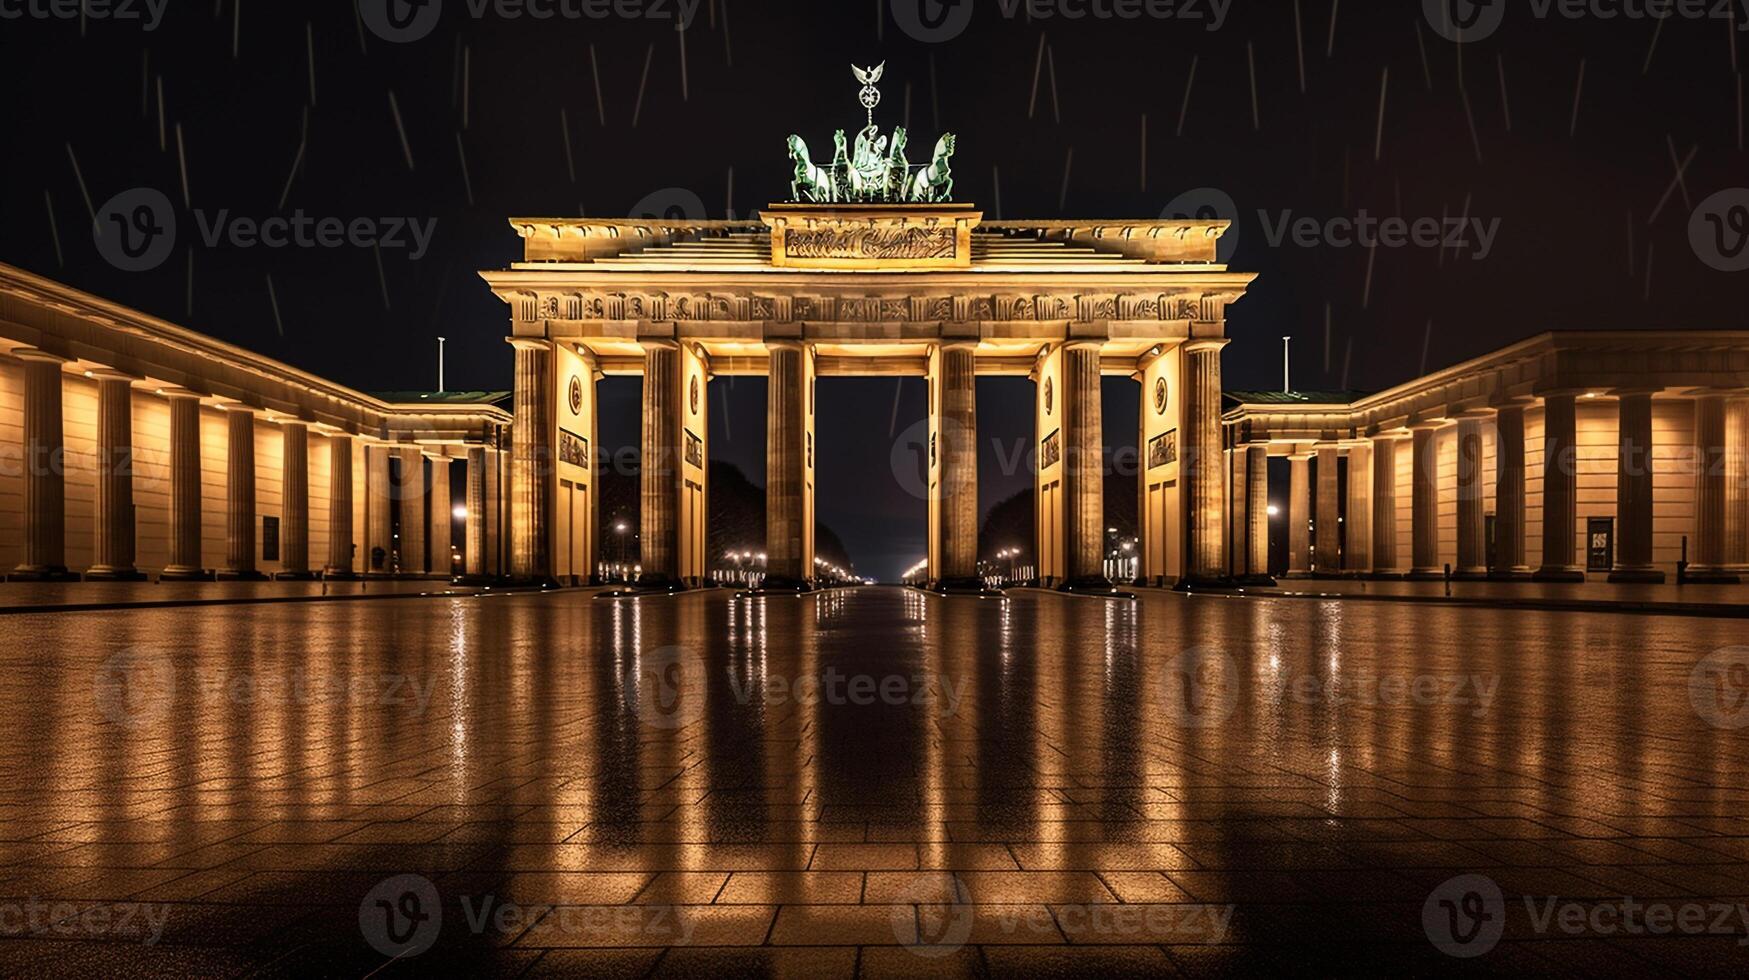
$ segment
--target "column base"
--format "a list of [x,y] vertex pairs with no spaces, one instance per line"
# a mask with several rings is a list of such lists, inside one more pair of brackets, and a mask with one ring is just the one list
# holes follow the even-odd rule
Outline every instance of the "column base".
[[[464,586],[479,587],[491,586],[500,584],[502,580],[498,577],[485,574],[464,574],[451,579],[452,584]],[[600,585],[599,581],[591,581],[590,585]]]
[[220,581],[268,581],[268,576],[258,570],[252,569],[248,570],[222,569],[217,572],[216,579]]
[[1109,580],[1101,576],[1068,580],[1057,586],[1057,591],[1071,594],[1124,599],[1136,599],[1135,593],[1120,590]]
[[1187,576],[1178,581],[1173,587],[1173,591],[1180,592],[1207,592],[1211,591],[1232,592],[1239,586],[1238,580],[1231,578],[1215,578]]
[[1442,581],[1446,578],[1443,568],[1434,569],[1418,568],[1410,571],[1405,577],[1407,581]]
[[189,566],[168,566],[160,573],[159,580],[176,582],[191,581],[212,581],[215,574],[210,570]]
[[26,582],[78,582],[80,577],[61,566],[20,566],[7,576],[7,581]]
[[107,581],[128,582],[147,581],[149,577],[136,569],[94,566],[86,571],[84,579],[88,581]]
[[1311,573],[1308,577],[1319,580],[1334,580],[1348,577],[1347,573],[1339,571],[1332,571],[1318,570]]
[[314,581],[321,577],[318,573],[311,571],[282,571],[272,574],[271,579],[277,581]]
[[1491,574],[1485,567],[1460,569],[1453,573],[1453,581],[1479,582],[1488,580]]
[[1724,567],[1708,568],[1698,568],[1690,567],[1684,574],[1682,580],[1683,584],[1726,585],[1741,584],[1742,579],[1739,574]]
[[1299,579],[1309,579],[1313,577],[1313,573],[1308,570],[1294,570],[1290,569],[1283,577],[1290,580]]
[[1546,566],[1533,573],[1531,580],[1540,583],[1582,583],[1587,580],[1585,571],[1574,567],[1556,566]]
[[1487,581],[1520,582],[1531,581],[1534,571],[1527,567],[1518,567],[1505,570],[1494,570],[1487,575]]
[[349,581],[362,577],[349,568],[342,568],[329,566],[324,568],[321,574],[324,579],[332,581]]
[[1390,570],[1382,570],[1366,573],[1361,577],[1367,580],[1376,581],[1402,581],[1406,579],[1406,574],[1400,571]]
[[1606,580],[1611,583],[1626,584],[1665,584],[1667,574],[1655,568],[1646,566],[1624,566],[1613,569]]
[[1279,584],[1274,577],[1267,575],[1241,575],[1234,580],[1236,585],[1246,587],[1273,587]]

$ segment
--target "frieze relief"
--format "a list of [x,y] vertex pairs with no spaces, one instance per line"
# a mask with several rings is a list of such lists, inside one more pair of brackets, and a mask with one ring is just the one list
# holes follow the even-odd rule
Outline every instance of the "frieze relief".
[[657,293],[621,292],[580,292],[576,293],[518,294],[512,299],[517,319],[636,321],[794,322],[867,322],[1090,321],[1218,320],[1224,316],[1224,296],[1121,293],[1012,295],[860,296],[719,294],[707,292]]

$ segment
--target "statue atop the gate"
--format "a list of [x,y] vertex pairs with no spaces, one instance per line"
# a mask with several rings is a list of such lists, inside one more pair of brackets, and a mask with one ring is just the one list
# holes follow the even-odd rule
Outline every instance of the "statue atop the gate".
[[884,63],[869,69],[852,65],[854,75],[863,85],[858,98],[867,113],[867,124],[848,146],[844,129],[834,132],[834,156],[827,167],[814,163],[805,140],[795,134],[788,137],[788,151],[794,167],[790,200],[799,203],[950,203],[953,185],[950,163],[955,147],[954,134],[944,134],[936,143],[929,164],[910,165],[906,153],[908,137],[904,127],[896,127],[890,135],[882,135],[873,120],[873,110],[882,101],[877,85],[884,72]]

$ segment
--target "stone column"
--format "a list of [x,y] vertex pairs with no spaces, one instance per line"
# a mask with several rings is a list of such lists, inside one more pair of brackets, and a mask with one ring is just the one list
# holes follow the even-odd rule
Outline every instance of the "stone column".
[[255,410],[246,405],[226,405],[227,434],[227,549],[226,566],[218,572],[219,579],[238,580],[258,580],[264,578],[257,568],[256,527]]
[[1371,547],[1372,497],[1373,487],[1370,469],[1372,452],[1369,444],[1350,445],[1348,452],[1347,512],[1345,521],[1343,567],[1345,574],[1352,576],[1362,575],[1371,570]]
[[939,520],[941,568],[936,576],[938,588],[958,590],[983,591],[977,575],[978,516],[976,399],[973,342],[943,344],[940,351],[940,432]]
[[390,456],[394,451],[391,446],[367,444],[364,448],[366,473],[366,523],[363,561],[366,574],[380,576],[394,574],[393,510],[396,498],[390,479]]
[[808,588],[813,576],[811,557],[806,554],[805,522],[807,358],[810,354],[800,342],[769,342],[769,363],[767,437],[767,561],[764,588],[798,590]]
[[1104,573],[1103,557],[1105,530],[1103,507],[1102,405],[1098,342],[1073,342],[1065,346],[1062,359],[1063,455],[1065,588],[1073,590],[1108,591],[1111,586]]
[[1269,501],[1268,448],[1264,445],[1249,445],[1244,448],[1247,470],[1247,548],[1246,578],[1252,582],[1273,584],[1269,567],[1270,524],[1268,512]]
[[453,564],[453,546],[450,471],[451,459],[434,455],[431,459],[430,519],[429,549],[431,573],[447,580],[455,575]]
[[510,575],[517,580],[546,582],[552,580],[552,533],[556,487],[556,407],[554,354],[550,341],[518,338],[511,342],[515,349],[514,422],[512,429],[512,455],[510,479]]
[[166,391],[170,414],[169,523],[169,562],[160,577],[165,580],[195,580],[207,578],[202,555],[202,504],[201,407],[199,396],[194,392],[177,389]]
[[1654,491],[1652,394],[1649,390],[1617,391],[1619,415],[1615,559],[1609,582],[1662,584],[1666,577],[1654,564]]
[[1336,445],[1325,445],[1317,448],[1317,495],[1313,565],[1315,574],[1322,578],[1339,575],[1341,553],[1340,540],[1341,530],[1339,461],[1340,451]]
[[1484,580],[1488,576],[1485,506],[1484,466],[1485,458],[1481,417],[1462,417],[1458,423],[1457,450],[1457,563],[1453,577],[1468,580]]
[[353,442],[352,437],[336,433],[328,437],[330,457],[329,475],[329,552],[324,571],[325,577],[340,579],[351,578],[354,574],[353,551]]
[[1189,583],[1220,583],[1226,576],[1226,492],[1223,459],[1221,415],[1221,352],[1227,340],[1193,340],[1183,345],[1183,415],[1181,423],[1181,470],[1184,504],[1187,509],[1188,557],[1186,576]]
[[1412,437],[1412,566],[1409,575],[1410,579],[1433,580],[1443,579],[1443,568],[1440,561],[1438,533],[1437,426],[1429,424],[1414,427]]
[[679,352],[673,343],[645,344],[642,392],[642,461],[640,487],[641,513],[639,531],[641,575],[640,584],[667,587],[678,586],[678,501],[676,483],[680,469],[679,397],[683,397],[677,390]]
[[1740,581],[1740,576],[1729,568],[1726,557],[1726,483],[1725,474],[1726,424],[1725,395],[1708,392],[1695,397],[1696,529],[1691,552],[1692,561],[1685,574],[1685,581],[1700,583],[1734,584]]
[[397,572],[402,575],[419,576],[426,574],[426,494],[423,453],[418,449],[404,447],[398,450],[399,465],[399,485],[397,499],[399,514]]
[[290,579],[311,578],[309,547],[309,498],[308,429],[306,423],[290,420],[281,422],[283,446],[282,472],[281,571],[276,577]]
[[1311,511],[1310,454],[1301,452],[1290,455],[1290,488],[1288,512],[1288,524],[1289,556],[1288,577],[1305,577],[1311,575]]
[[1513,404],[1500,407],[1496,417],[1496,561],[1490,577],[1500,580],[1528,579],[1532,571],[1526,564],[1526,494],[1524,405]]
[[24,580],[43,580],[69,577],[65,562],[65,449],[63,436],[62,359],[43,351],[16,350],[13,355],[23,362],[24,386],[23,426],[24,458],[22,559],[10,578]]
[[1577,546],[1577,478],[1576,415],[1575,395],[1568,393],[1549,393],[1544,398],[1545,418],[1543,493],[1543,564],[1533,577],[1541,582],[1583,582],[1585,577],[1584,567],[1575,562]]
[[1737,571],[1749,571],[1749,398],[1738,395],[1730,398],[1726,406],[1726,513],[1725,517],[1726,539],[1726,562]]
[[[1247,538],[1249,527],[1247,511],[1250,502],[1248,461],[1246,449],[1241,446],[1227,451],[1227,471],[1230,475],[1224,517],[1228,530],[1226,574],[1236,580],[1246,577],[1249,552]],[[1142,398],[1143,404],[1149,400]]]
[[1397,532],[1397,469],[1396,458],[1399,436],[1381,436],[1372,438],[1372,570],[1375,577],[1395,578],[1401,576]]
[[86,578],[104,580],[139,580],[144,578],[135,567],[136,546],[133,489],[134,462],[132,436],[132,376],[112,371],[93,372],[98,384],[98,434],[96,450],[96,488],[94,514],[94,563],[87,571]]
[[466,516],[464,555],[466,576],[477,579],[487,576],[487,537],[486,533],[487,505],[486,481],[487,451],[482,447],[469,447],[467,451]]

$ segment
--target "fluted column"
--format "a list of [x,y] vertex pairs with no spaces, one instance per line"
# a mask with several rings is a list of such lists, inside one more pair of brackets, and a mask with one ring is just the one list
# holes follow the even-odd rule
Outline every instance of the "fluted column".
[[1666,577],[1654,565],[1654,498],[1652,393],[1648,391],[1617,392],[1619,412],[1615,559],[1609,582],[1663,583]]
[[1525,410],[1523,405],[1514,404],[1501,407],[1496,416],[1496,490],[1495,567],[1490,574],[1497,579],[1508,580],[1528,578],[1532,572],[1526,563],[1526,535]]
[[1443,569],[1440,562],[1438,532],[1438,483],[1436,425],[1426,424],[1414,428],[1412,438],[1412,566],[1409,577],[1417,579],[1443,579]]
[[1372,477],[1370,471],[1372,452],[1369,444],[1350,445],[1348,453],[1347,503],[1344,531],[1345,545],[1342,564],[1345,574],[1352,576],[1366,573],[1371,570]]
[[1247,445],[1244,450],[1247,466],[1247,501],[1246,512],[1248,525],[1246,575],[1249,580],[1257,582],[1268,580],[1270,575],[1269,562],[1270,524],[1268,512],[1269,502],[1268,449],[1266,445]]
[[1305,577],[1311,574],[1312,555],[1310,453],[1295,453],[1290,458],[1290,477],[1288,519],[1289,560],[1288,577]]
[[512,459],[509,492],[510,496],[511,576],[519,580],[548,581],[553,577],[552,535],[554,525],[556,420],[554,353],[550,341],[518,339],[512,341],[515,353],[514,422],[512,429]]
[[227,545],[226,566],[218,572],[221,579],[259,579],[263,577],[257,568],[256,532],[255,414],[252,408],[242,405],[227,405],[226,410],[227,434]]
[[192,391],[172,390],[164,392],[168,400],[170,417],[169,518],[169,547],[168,564],[159,577],[168,580],[190,580],[206,578],[202,553],[202,504],[201,407],[199,396]]
[[1100,590],[1111,586],[1104,574],[1103,556],[1105,531],[1103,505],[1102,402],[1099,367],[1100,349],[1096,342],[1071,343],[1064,348],[1062,360],[1064,528],[1066,588]]
[[396,495],[391,483],[390,458],[394,448],[379,444],[366,444],[364,450],[366,485],[366,520],[364,550],[364,568],[367,575],[391,575],[394,569],[393,509],[396,505]]
[[1725,395],[1711,392],[1696,396],[1695,403],[1696,530],[1691,553],[1693,559],[1686,572],[1686,581],[1706,583],[1737,583],[1741,578],[1728,567],[1726,556],[1726,484],[1725,473],[1726,427]]
[[1383,577],[1399,577],[1402,572],[1398,556],[1399,552],[1397,525],[1398,498],[1396,454],[1400,436],[1373,436],[1372,444],[1372,575]]
[[353,441],[350,436],[334,434],[328,438],[330,456],[329,475],[329,552],[324,571],[326,578],[350,578],[354,574],[353,551]]
[[1484,444],[1481,417],[1463,417],[1458,421],[1457,447],[1457,562],[1454,574],[1457,578],[1473,580],[1485,579],[1488,573],[1486,535],[1484,469]]
[[487,573],[486,557],[487,543],[486,539],[487,495],[486,489],[487,451],[482,447],[469,447],[467,451],[465,540],[464,549],[465,574],[471,578],[484,577]]
[[96,488],[94,515],[94,564],[86,571],[87,578],[109,580],[135,580],[144,578],[135,567],[136,546],[133,492],[132,393],[133,376],[112,371],[93,372],[98,384],[98,433],[96,449]]
[[426,494],[423,453],[418,448],[404,448],[399,449],[399,480],[397,500],[399,511],[397,572],[402,575],[421,576],[426,573]]
[[765,586],[773,588],[804,588],[813,577],[811,556],[806,553],[806,508],[804,496],[806,476],[806,446],[807,350],[798,342],[769,343],[768,413],[767,418],[767,560]]
[[1249,552],[1247,540],[1249,522],[1246,510],[1250,503],[1248,458],[1244,447],[1236,447],[1227,451],[1227,468],[1230,475],[1226,497],[1225,518],[1228,531],[1225,571],[1231,578],[1240,579],[1246,577]]
[[308,428],[304,422],[281,421],[282,442],[281,565],[280,578],[310,578],[309,536],[308,447]]
[[1326,444],[1317,448],[1317,495],[1313,565],[1315,574],[1321,577],[1338,575],[1340,571],[1340,538],[1341,530],[1339,485],[1339,447]]
[[13,355],[23,361],[24,387],[24,463],[22,559],[11,577],[28,580],[67,577],[65,561],[65,448],[63,440],[62,359],[41,351],[17,350]]
[[1227,341],[1210,339],[1192,341],[1183,345],[1183,409],[1181,449],[1181,473],[1186,490],[1183,498],[1188,509],[1188,558],[1187,577],[1190,582],[1216,583],[1225,578],[1227,509],[1221,419],[1221,352]]
[[982,589],[977,574],[978,514],[977,486],[976,399],[973,343],[945,343],[940,350],[940,433],[939,519],[941,568],[936,576],[938,588]]
[[1749,571],[1749,398],[1740,395],[1729,398],[1726,407],[1726,514],[1726,562],[1738,572]]
[[451,459],[434,455],[431,460],[431,480],[429,498],[430,530],[428,541],[431,573],[446,578],[454,576],[450,467]]
[[1544,398],[1545,420],[1543,490],[1543,558],[1541,567],[1534,576],[1537,581],[1584,581],[1585,569],[1575,561],[1577,548],[1577,475],[1576,412],[1575,395],[1568,393],[1549,393]]
[[680,469],[680,443],[678,397],[678,349],[671,343],[645,345],[642,393],[642,424],[641,511],[639,531],[641,575],[639,583],[666,586],[678,583],[678,499],[676,483]]

